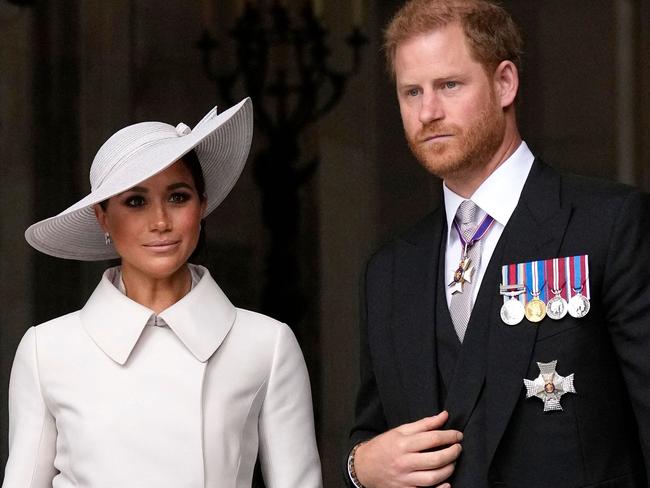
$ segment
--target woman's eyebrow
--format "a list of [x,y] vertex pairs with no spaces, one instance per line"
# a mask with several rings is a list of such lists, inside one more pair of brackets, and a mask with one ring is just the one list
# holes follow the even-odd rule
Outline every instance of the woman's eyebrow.
[[169,191],[180,188],[186,188],[193,191],[193,187],[187,183],[183,182],[177,182],[179,183],[175,183],[168,185],[167,190]]
[[147,193],[149,192],[148,188],[140,186],[135,186],[129,189],[122,193],[133,192]]

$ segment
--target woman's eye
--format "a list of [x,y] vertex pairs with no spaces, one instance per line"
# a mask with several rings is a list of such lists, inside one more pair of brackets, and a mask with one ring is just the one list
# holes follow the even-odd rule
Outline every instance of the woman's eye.
[[407,96],[412,97],[418,96],[419,94],[419,89],[417,88],[412,88],[407,91]]
[[132,196],[127,198],[125,202],[126,206],[135,208],[144,206],[146,202],[145,201],[144,197],[140,196]]
[[172,203],[178,204],[183,203],[187,201],[191,198],[189,194],[180,192],[176,193],[170,194],[169,201]]

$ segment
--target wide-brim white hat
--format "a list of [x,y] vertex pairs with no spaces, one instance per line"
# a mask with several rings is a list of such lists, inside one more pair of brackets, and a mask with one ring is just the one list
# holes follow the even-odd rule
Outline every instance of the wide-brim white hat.
[[99,150],[93,161],[90,171],[91,193],[59,214],[31,225],[25,232],[26,239],[31,246],[46,254],[61,258],[87,261],[104,260],[118,257],[114,247],[106,244],[103,231],[96,219],[92,206],[131,188],[166,169],[192,149],[196,152],[203,172],[207,199],[204,217],[217,207],[229,193],[241,174],[251,146],[253,127],[253,112],[250,97],[218,115],[216,106],[192,129],[182,123],[175,126],[159,122],[142,122],[123,128],[110,137]]

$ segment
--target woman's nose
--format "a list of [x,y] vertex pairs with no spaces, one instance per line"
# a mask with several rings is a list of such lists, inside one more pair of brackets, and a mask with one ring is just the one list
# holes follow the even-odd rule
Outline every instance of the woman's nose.
[[151,219],[150,226],[150,230],[159,232],[171,230],[172,226],[171,220],[168,212],[164,205],[158,205],[154,210]]

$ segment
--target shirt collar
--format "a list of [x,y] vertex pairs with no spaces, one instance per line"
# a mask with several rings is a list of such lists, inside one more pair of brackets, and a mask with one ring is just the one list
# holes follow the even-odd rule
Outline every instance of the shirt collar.
[[[497,222],[505,227],[516,207],[534,160],[534,156],[525,142],[522,141],[517,150],[496,169],[479,187],[470,198],[482,211],[480,218],[486,213],[493,217]],[[466,199],[451,190],[443,183],[443,191],[449,236],[451,226],[461,202]]]
[[[126,287],[123,280],[123,276],[121,272],[121,267],[118,266],[111,269],[111,272],[108,277],[111,282],[122,294],[126,295]],[[202,277],[204,268],[188,263],[188,268],[190,272],[191,284],[190,289],[193,289],[198,283]]]
[[[207,361],[218,348],[231,328],[236,318],[236,309],[215,282],[206,268],[195,266],[193,271],[201,275],[200,279],[187,295],[159,314],[166,323],[188,350],[201,362]],[[115,273],[119,273],[119,268],[111,268],[106,271],[97,287],[80,313],[82,325],[97,346],[112,359],[122,365],[126,363],[144,328],[154,312],[132,300],[122,293],[114,286]]]

